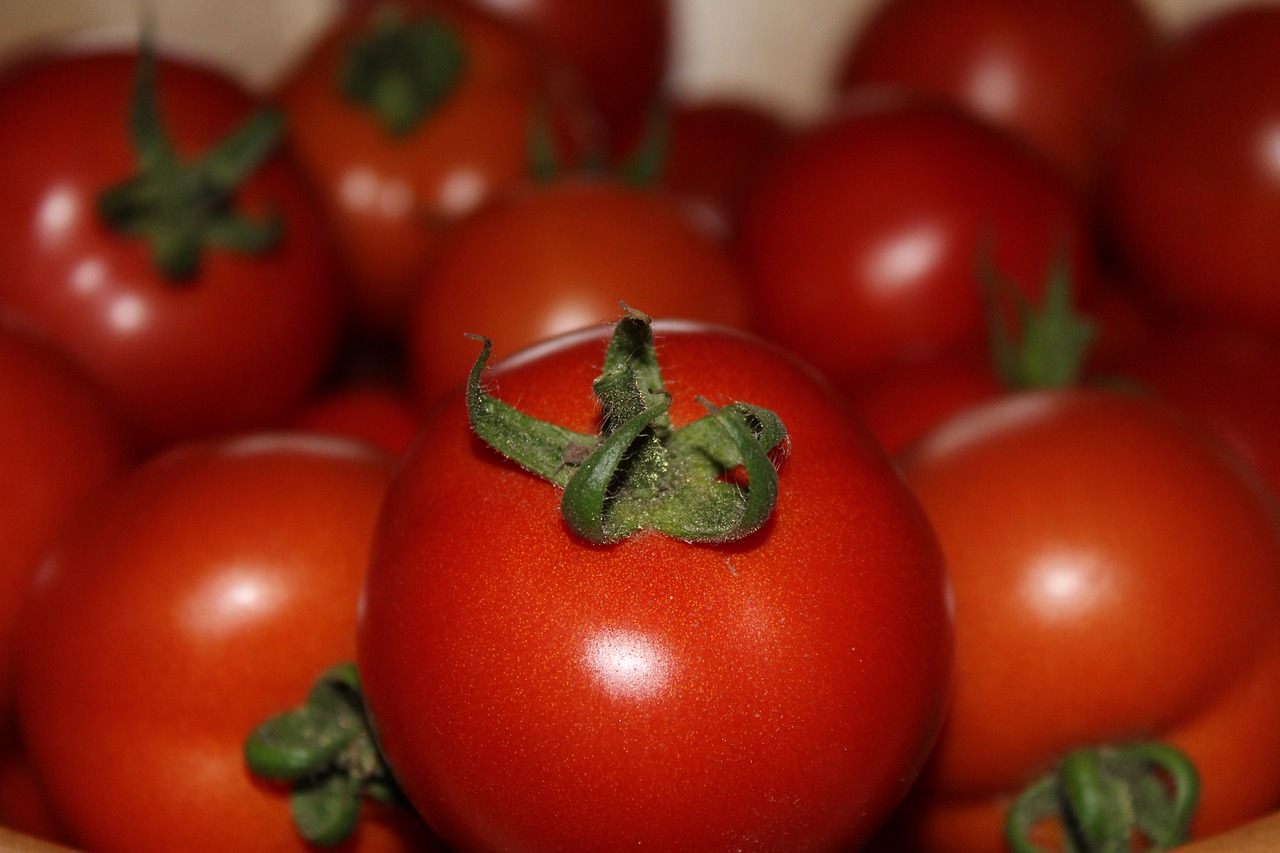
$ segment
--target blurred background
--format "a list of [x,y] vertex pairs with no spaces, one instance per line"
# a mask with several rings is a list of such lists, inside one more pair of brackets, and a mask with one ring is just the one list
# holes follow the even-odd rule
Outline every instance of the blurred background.
[[[798,120],[821,110],[833,60],[851,30],[877,0],[674,0],[676,27],[673,84],[675,91],[693,97],[728,95],[750,99]],[[80,38],[119,39],[131,32],[141,7],[152,6],[162,42],[231,71],[253,88],[264,88],[274,81],[319,33],[341,5],[336,0],[153,0],[148,5],[135,0],[4,0],[0,5],[0,51],[10,55],[42,41],[76,32]],[[1147,0],[1162,23],[1175,28],[1212,11],[1239,4],[1242,0]]]

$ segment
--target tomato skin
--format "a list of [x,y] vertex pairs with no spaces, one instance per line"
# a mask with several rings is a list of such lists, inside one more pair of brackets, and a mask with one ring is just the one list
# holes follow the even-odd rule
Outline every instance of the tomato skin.
[[1091,389],[1020,394],[968,410],[927,435],[898,461],[941,539],[955,594],[956,678],[950,713],[931,760],[897,826],[918,851],[1004,852],[1001,824],[1010,799],[1074,747],[1143,739],[1165,740],[1185,750],[1202,775],[1202,801],[1192,830],[1196,836],[1212,834],[1270,811],[1280,799],[1280,766],[1256,758],[1280,750],[1280,734],[1272,724],[1280,698],[1280,513],[1255,473],[1201,426],[1151,399]]
[[599,112],[614,135],[633,129],[656,103],[666,81],[672,46],[672,10],[670,0],[613,0],[607,4],[592,0],[535,0],[513,4],[504,0],[465,0],[470,4],[522,25],[568,62],[581,78],[591,105]]
[[1034,4],[1014,0],[888,0],[859,28],[837,64],[837,90],[848,93],[862,86],[888,84],[907,87],[943,98],[1020,136],[1061,166],[1083,187],[1096,181],[1123,110],[1156,42],[1156,28],[1145,6],[1136,0],[1043,0]]
[[[393,465],[390,456],[358,442],[285,433],[260,433],[183,445],[148,460],[101,495],[53,547],[42,562],[17,633],[20,730],[33,768],[55,814],[78,845],[93,850],[147,851],[306,850],[290,821],[287,790],[254,779],[244,764],[242,745],[247,734],[265,718],[297,706],[318,674],[355,653],[356,608],[373,523]],[[349,850],[419,850],[425,841],[405,816],[363,824]]]
[[670,195],[628,186],[616,180],[567,177],[548,184],[529,186],[497,200],[443,237],[434,260],[424,271],[406,330],[409,371],[416,398],[425,406],[436,402],[450,389],[465,380],[476,355],[475,342],[465,335],[482,333],[493,340],[497,357],[549,337],[617,317],[622,301],[658,316],[697,320],[738,327],[748,325],[747,286],[729,251]]
[[420,416],[416,407],[406,393],[390,386],[370,383],[337,388],[316,397],[292,416],[286,423],[287,428],[330,435],[345,436],[365,441],[394,454],[403,453],[416,433]]
[[980,343],[985,335],[976,270],[988,247],[995,267],[1026,290],[1036,301],[1051,261],[1066,251],[1080,299],[1090,299],[1095,271],[1080,200],[1053,167],[1007,137],[950,108],[888,93],[858,101],[797,136],[772,162],[748,199],[739,225],[738,246],[750,286],[756,325],[763,335],[797,352],[841,384],[854,383],[893,362]]
[[433,2],[398,2],[409,18],[437,14],[457,31],[467,55],[466,71],[456,90],[404,138],[392,136],[368,110],[343,98],[334,82],[345,51],[368,27],[383,4],[358,5],[344,15],[282,84],[276,96],[289,118],[294,148],[324,207],[330,232],[340,250],[348,280],[350,304],[358,323],[367,331],[392,337],[399,332],[417,273],[430,256],[441,230],[476,210],[501,189],[525,180],[531,171],[527,144],[537,109],[552,108],[567,156],[585,138],[583,106],[564,90],[546,56],[516,30],[477,12]]
[[1226,442],[1261,474],[1274,492],[1280,496],[1280,343],[1268,336],[1235,326],[1193,321],[1166,323],[1145,345],[1111,359],[1100,371],[1102,376],[1135,382],[1175,407],[1215,427]]
[[1272,333],[1280,327],[1280,249],[1270,237],[1280,225],[1280,197],[1272,137],[1280,112],[1280,80],[1274,73],[1275,46],[1280,36],[1280,9],[1263,3],[1213,15],[1183,34],[1152,71],[1134,105],[1114,157],[1108,181],[1108,225],[1124,262],[1154,300],[1181,313],[1257,326]]
[[[399,469],[381,515],[363,602],[358,657],[370,713],[389,761],[415,805],[447,842],[467,850],[614,850],[641,845],[663,850],[834,850],[855,848],[896,804],[927,750],[945,703],[950,643],[946,581],[931,533],[882,455],[833,391],[790,357],[745,335],[703,325],[659,322],[654,326],[665,382],[676,394],[671,419],[678,425],[703,414],[694,395],[750,401],[778,412],[791,434],[776,511],[764,529],[733,544],[703,547],[645,533],[611,547],[588,546],[569,533],[558,513],[559,492],[500,459],[470,434],[460,393],[434,410]],[[597,412],[588,389],[603,355],[605,331],[593,329],[563,336],[514,356],[492,372],[488,384],[529,414],[576,430],[594,428]]]
[[7,743],[13,722],[13,635],[19,610],[39,558],[56,534],[97,490],[124,471],[131,459],[121,424],[114,417],[102,392],[60,352],[0,321],[0,469],[5,472],[0,489],[0,607],[0,745]]
[[[137,164],[127,129],[136,58],[130,53],[59,54],[15,69],[0,84],[0,145],[8,153],[0,165],[0,224],[15,238],[0,242],[0,309],[64,348],[107,389],[140,445],[150,450],[183,438],[267,424],[286,413],[313,385],[331,355],[340,318],[331,253],[309,197],[294,166],[281,154],[274,155],[242,185],[238,201],[255,217],[277,209],[285,225],[281,244],[263,255],[245,255],[214,249],[206,251],[196,278],[175,285],[155,271],[146,242],[116,235],[96,215],[97,194],[132,175]],[[161,120],[181,155],[201,154],[249,116],[254,104],[244,92],[216,73],[160,57],[157,78]]]

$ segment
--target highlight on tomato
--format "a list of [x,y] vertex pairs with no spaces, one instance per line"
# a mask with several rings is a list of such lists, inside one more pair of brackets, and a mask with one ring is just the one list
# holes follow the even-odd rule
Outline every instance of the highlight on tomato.
[[357,660],[368,712],[383,753],[411,802],[447,843],[459,849],[730,851],[749,845],[770,850],[846,851],[864,843],[898,803],[929,749],[945,708],[950,666],[949,598],[941,559],[923,515],[877,446],[829,386],[789,354],[741,332],[699,323],[657,321],[631,311],[612,330],[591,328],[548,340],[489,367],[490,343],[473,341],[479,354],[467,383],[434,409],[396,474],[380,515],[362,606]]
[[940,537],[954,591],[956,644],[955,686],[947,720],[925,771],[885,839],[885,849],[908,848],[933,853],[999,853],[1061,849],[1045,839],[1068,834],[1073,850],[1139,849],[1162,850],[1260,817],[1280,803],[1280,763],[1261,758],[1280,753],[1280,732],[1274,725],[1280,698],[1280,511],[1259,475],[1207,427],[1149,396],[1093,389],[1059,389],[1015,394],[966,410],[938,426],[899,457],[900,468]]
[[334,349],[341,314],[332,251],[304,179],[280,147],[280,114],[260,106],[225,74],[162,55],[146,37],[137,51],[47,51],[6,70],[0,80],[0,172],[0,224],[16,238],[0,241],[0,310],[63,349],[105,389],[140,447],[149,451],[186,438],[264,426],[290,410],[316,384]]
[[[301,842],[290,809],[300,807],[289,789],[251,775],[243,756],[244,737],[263,719],[291,708],[334,662],[354,657],[357,609],[375,519],[393,467],[392,456],[358,441],[272,431],[180,444],[144,462],[100,492],[45,552],[19,620],[15,643],[17,714],[29,764],[54,816],[76,848],[100,851],[320,850]],[[361,806],[369,817],[345,850],[416,852],[433,848],[430,835],[412,812],[369,805]]]
[[349,304],[358,326],[370,334],[395,337],[399,332],[418,272],[449,225],[475,211],[500,190],[530,177],[530,146],[538,127],[549,126],[565,150],[580,150],[593,138],[591,119],[579,95],[544,49],[513,25],[459,4],[429,0],[353,3],[279,85],[275,96],[288,118],[291,144],[319,197],[328,231],[342,258]]

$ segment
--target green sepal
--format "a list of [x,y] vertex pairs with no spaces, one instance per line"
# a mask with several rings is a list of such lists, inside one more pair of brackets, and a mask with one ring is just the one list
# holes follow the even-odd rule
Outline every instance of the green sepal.
[[391,135],[401,137],[413,132],[457,87],[466,72],[467,56],[461,40],[455,30],[443,17],[436,15],[408,18],[397,8],[388,6],[380,9],[365,32],[348,46],[337,73],[337,85],[343,96],[371,112]]
[[[1046,272],[1041,306],[1034,307],[1021,288],[999,271],[989,244],[979,260],[978,269],[986,315],[989,347],[995,368],[1004,386],[1016,390],[1073,386],[1078,383],[1084,368],[1085,357],[1096,335],[1096,324],[1075,309],[1069,256],[1066,251],[1056,252]],[[1013,313],[1012,321],[1007,315],[1010,308]]]
[[1082,749],[1070,753],[1054,771],[1029,786],[1016,800],[1007,817],[1005,832],[1010,847],[1017,853],[1045,853],[1030,840],[1032,829],[1042,822],[1056,821],[1062,824],[1065,853],[1127,853],[1134,850],[1167,851],[1186,843],[1199,798],[1199,779],[1194,765],[1182,752],[1167,744],[1137,743],[1123,746]]
[[[469,415],[474,432],[500,454],[564,490],[560,508],[567,526],[583,539],[594,544],[612,544],[646,529],[691,542],[723,542],[741,538],[763,527],[777,503],[779,476],[769,453],[787,441],[786,430],[778,416],[767,409],[737,402],[721,407],[702,401],[709,414],[681,428],[673,428],[668,414],[671,400],[662,380],[649,317],[629,309],[616,326],[606,350],[604,368],[592,386],[601,406],[600,435],[580,434],[530,417],[484,392],[481,379],[492,348],[487,338],[471,372],[466,392]],[[732,474],[739,468],[745,473],[746,484]]]
[[102,191],[97,198],[97,213],[112,231],[148,241],[156,267],[170,282],[186,282],[198,273],[204,250],[210,246],[241,253],[260,254],[273,248],[281,239],[283,228],[279,214],[272,212],[262,222],[245,217],[235,207],[237,190],[273,152],[283,136],[283,117],[279,110],[267,108],[254,113],[234,131],[196,159],[186,163],[178,157],[163,126],[157,101],[155,49],[149,34],[145,34],[139,47],[135,81],[129,116],[129,130],[137,161],[137,171],[130,177]]
[[671,120],[670,109],[660,105],[651,109],[646,120],[643,134],[638,144],[626,161],[621,165],[620,176],[624,183],[637,187],[652,187],[659,183],[667,167],[670,155],[671,137]]
[[404,797],[378,750],[364,708],[356,666],[346,662],[332,668],[317,679],[303,705],[262,722],[246,739],[244,746],[245,763],[255,775],[267,779],[292,783],[290,802],[296,828],[307,841],[324,846],[334,846],[349,837],[357,825],[363,796],[388,804],[404,804]]

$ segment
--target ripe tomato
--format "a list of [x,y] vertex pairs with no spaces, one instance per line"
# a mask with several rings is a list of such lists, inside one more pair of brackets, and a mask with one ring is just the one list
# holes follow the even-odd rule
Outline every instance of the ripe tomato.
[[616,317],[621,300],[667,316],[744,327],[747,323],[746,286],[730,252],[671,197],[610,180],[567,177],[548,184],[534,185],[497,200],[443,237],[433,261],[424,272],[406,329],[410,377],[419,401],[429,405],[466,378],[477,349],[465,335],[481,329],[499,342],[500,353],[511,352],[550,336]]
[[1280,8],[1269,4],[1255,4],[1215,15],[1182,36],[1153,71],[1135,103],[1118,147],[1108,183],[1110,231],[1133,276],[1153,298],[1184,313],[1213,316],[1274,331],[1280,329],[1280,246],[1270,237],[1280,226],[1280,165],[1275,128],[1280,119],[1280,75],[1275,74],[1275,45],[1280,42]]
[[905,86],[945,99],[1020,136],[1055,161],[1083,186],[1095,182],[1128,98],[1156,43],[1156,30],[1144,3],[1134,0],[942,0],[888,0],[860,27],[838,62],[838,88],[844,93],[866,85],[888,84]]
[[102,393],[59,352],[0,321],[0,468],[5,474],[0,480],[0,752],[4,751],[12,733],[13,677],[13,636],[17,614],[41,554],[59,530],[91,495],[124,470],[130,458],[121,426],[113,416]]
[[740,210],[757,176],[792,132],[781,118],[761,107],[742,101],[727,99],[714,99],[695,102],[676,102],[669,108],[669,148],[660,182],[675,194],[704,206],[720,218],[727,233],[734,231]]
[[[654,326],[674,426],[707,415],[696,395],[769,407],[786,424],[789,450],[779,464],[777,506],[763,527],[737,541],[699,545],[645,529],[613,545],[594,545],[572,533],[560,515],[557,489],[504,459],[472,435],[461,391],[434,409],[398,472],[380,518],[363,602],[358,659],[373,727],[408,796],[448,843],[470,850],[842,850],[862,843],[899,800],[927,751],[944,708],[951,648],[945,574],[930,530],[881,453],[834,392],[790,356],[741,333],[690,322]],[[485,379],[528,415],[592,434],[601,416],[588,391],[606,348],[604,329],[587,329],[554,339],[506,360]],[[582,460],[566,451],[565,466]]]
[[[530,175],[529,140],[540,110],[549,109],[565,127],[561,142],[567,145],[582,138],[580,104],[568,97],[543,54],[518,31],[476,11],[431,2],[354,5],[282,84],[277,96],[289,118],[294,149],[320,196],[330,230],[343,255],[354,313],[365,329],[384,334],[399,332],[416,274],[433,249],[439,231],[481,206],[498,190]],[[431,66],[399,68],[394,61],[413,56],[414,40],[435,41],[432,55],[452,55],[457,64],[438,81]],[[428,75],[420,84],[422,114],[402,119],[395,111],[384,117],[372,108],[383,97],[393,104],[403,102],[403,86],[417,87],[419,72]],[[393,118],[407,123],[401,128],[386,123]]]
[[[242,742],[258,723],[297,704],[321,671],[354,655],[357,602],[376,513],[389,479],[392,458],[362,443],[285,433],[264,433],[176,446],[116,481],[59,539],[41,564],[17,632],[19,724],[32,766],[56,816],[79,847],[101,851],[304,850],[290,820],[288,792],[252,778],[243,761]],[[407,813],[364,825],[354,850],[414,850],[425,842]]]
[[614,135],[633,129],[656,103],[667,79],[672,42],[672,10],[670,0],[611,0],[605,4],[595,0],[525,0],[515,3],[505,0],[465,0],[471,4],[523,25],[568,62],[581,78],[591,105],[599,112]]
[[1102,376],[1135,381],[1176,407],[1217,428],[1221,436],[1262,475],[1276,494],[1280,496],[1280,341],[1235,326],[1189,321],[1167,325],[1144,346],[1110,360]]
[[318,396],[296,412],[287,422],[287,428],[331,435],[341,435],[366,441],[394,454],[403,453],[416,433],[419,417],[416,407],[406,393],[392,386],[371,383],[350,385],[334,389]]
[[[245,212],[240,223],[224,222],[223,234],[277,213],[283,232],[272,248],[253,254],[213,247],[203,253],[195,273],[173,280],[157,270],[147,242],[112,230],[99,213],[100,194],[136,173],[138,132],[129,128],[138,63],[132,53],[55,55],[14,69],[0,83],[0,172],[0,225],[16,237],[0,242],[0,313],[10,313],[66,350],[105,387],[142,444],[151,448],[185,437],[270,423],[291,409],[314,383],[330,357],[340,315],[331,254],[313,203],[293,165],[280,154],[272,155],[238,187],[233,204]],[[246,94],[219,74],[161,58],[156,71],[159,120],[179,158],[195,158],[226,137],[254,106]],[[157,215],[156,222],[179,221],[193,209]],[[222,211],[219,200],[202,198],[215,216]]]
[[1274,809],[1280,798],[1280,763],[1258,758],[1280,754],[1280,731],[1274,725],[1280,697],[1280,513],[1255,473],[1205,429],[1150,399],[1101,391],[1065,390],[1014,395],[964,412],[929,433],[899,460],[908,483],[921,501],[942,543],[955,596],[956,680],[949,716],[927,768],[898,824],[912,850],[975,853],[1006,851],[1000,827],[1011,798],[1075,747],[1153,739],[1175,744],[1197,764],[1202,782],[1195,835],[1211,834]]
[[829,117],[790,142],[761,177],[747,201],[737,238],[750,285],[756,323],[763,334],[811,361],[840,383],[853,383],[891,363],[982,341],[983,324],[976,270],[987,260],[1035,298],[1052,259],[1067,254],[1079,297],[1087,303],[1093,288],[1094,266],[1079,198],[1051,166],[1007,137],[950,108],[907,98],[887,96],[865,99]]

